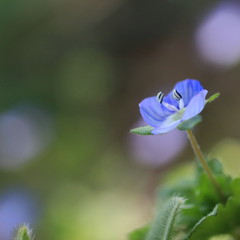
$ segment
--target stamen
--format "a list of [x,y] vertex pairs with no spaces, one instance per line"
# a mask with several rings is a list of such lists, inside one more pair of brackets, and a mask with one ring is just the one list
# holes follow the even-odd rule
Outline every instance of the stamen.
[[172,97],[179,101],[181,98],[182,100],[182,97],[180,93],[175,89],[174,88],[172,95],[174,96]]
[[179,109],[176,109],[178,108],[166,102],[161,103],[165,106],[163,107],[166,107],[168,110],[176,112],[179,112]]
[[157,100],[160,104],[161,103],[163,102],[164,94],[161,92],[160,91],[157,95]]
[[164,107],[171,111],[178,112],[180,112],[181,109],[185,107],[184,106],[181,94],[175,89],[174,88],[172,95],[173,93],[173,97],[179,101],[179,108],[173,105],[163,101],[164,97],[164,96],[163,92],[159,92],[156,97],[158,102],[162,104],[163,104]]
[[183,99],[180,99],[179,102],[179,108],[180,110],[184,108],[184,104]]

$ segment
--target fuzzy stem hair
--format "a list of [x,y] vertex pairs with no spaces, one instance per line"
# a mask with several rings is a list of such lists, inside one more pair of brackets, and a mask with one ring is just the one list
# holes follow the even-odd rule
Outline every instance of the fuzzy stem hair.
[[180,197],[172,197],[167,203],[163,205],[162,209],[158,212],[155,219],[154,220],[146,237],[146,240],[172,240],[172,237],[175,230],[175,227],[178,221],[179,215],[181,214],[185,200],[184,198]]

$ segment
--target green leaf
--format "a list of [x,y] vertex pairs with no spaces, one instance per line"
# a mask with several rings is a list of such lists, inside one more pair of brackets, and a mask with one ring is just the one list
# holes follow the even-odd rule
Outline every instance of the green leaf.
[[190,232],[188,236],[187,235],[186,240],[190,239],[191,237],[194,233],[194,232],[198,230],[198,226],[199,228],[201,224],[204,224],[202,223],[210,218],[210,217],[215,216],[217,215],[218,205],[216,205],[212,211],[207,215],[202,218],[198,221]]
[[32,239],[31,234],[32,236],[31,231],[26,225],[23,225],[19,227],[16,231],[15,237],[14,240],[30,240]]
[[232,195],[239,198],[240,200],[240,178],[237,178],[233,180],[231,184],[231,187]]
[[149,229],[149,226],[147,225],[145,226],[135,230],[128,235],[128,239],[131,240],[144,240],[146,237],[147,233]]
[[151,225],[149,232],[147,233],[146,240],[172,240],[172,237],[174,233],[176,225],[178,221],[179,216],[183,210],[183,206],[185,202],[185,199],[181,197],[172,197],[162,208],[159,212],[158,210],[156,217]]
[[139,135],[153,135],[151,132],[154,128],[148,125],[146,126],[135,128],[131,130],[130,129],[130,133],[136,134]]
[[[240,178],[237,178],[229,182],[227,177],[225,177],[225,183],[224,181],[225,186],[223,185],[220,187],[223,189],[225,188],[225,192],[228,189],[230,197],[225,205],[219,204],[211,213],[204,217],[194,226],[189,235],[187,239],[192,240],[208,239],[209,237],[216,236],[224,234],[232,234],[239,239],[240,235],[239,236],[240,214]],[[217,175],[216,179],[218,179],[220,175]]]
[[[232,189],[231,191],[232,180],[231,176],[228,175],[223,172],[223,168],[221,163],[216,159],[212,159],[207,161],[208,165],[212,171],[214,175],[215,179],[218,183],[222,191],[227,198],[231,196],[232,196]],[[213,199],[216,205],[218,200],[219,200],[217,195],[215,195],[215,191],[212,186],[212,184],[209,185],[209,180],[201,166],[198,169],[197,174],[198,174],[196,179],[199,183],[197,188],[196,188],[199,192],[199,198],[202,198],[203,201],[209,201],[213,201]]]
[[[187,200],[185,206],[187,206],[183,211],[181,218],[181,226],[182,224],[188,233],[200,219],[208,214],[219,202],[219,197],[204,171],[200,165],[195,172],[196,174],[194,178],[190,179],[187,177],[182,176],[177,183],[175,182],[171,185],[166,185],[161,187],[159,191],[159,202],[168,198],[177,193],[182,196],[186,197]],[[236,182],[233,190],[231,177],[223,173],[221,163],[215,159],[208,162],[209,166],[212,170],[215,178],[226,197],[233,196],[233,192],[239,192],[239,200],[240,198],[240,185]]]
[[206,101],[206,103],[210,103],[217,99],[220,95],[219,91],[218,93],[216,93],[209,97]]
[[[228,176],[224,174],[223,169],[222,163],[217,159],[215,157],[214,159],[210,159],[212,160],[207,159],[207,163],[210,168],[215,175],[223,175]],[[204,171],[204,169],[203,169],[201,164],[198,161],[197,164],[197,172],[198,174],[202,174]]]
[[196,116],[179,124],[177,128],[180,130],[185,131],[185,130],[189,130],[191,129],[202,121],[202,119],[201,115],[196,115]]
[[219,175],[224,175],[222,163],[217,159],[213,159],[209,161],[207,161],[207,162],[209,166],[213,172],[214,174]]
[[210,237],[219,235],[224,234],[237,234],[240,222],[240,199],[236,197],[230,197],[224,207],[221,203],[217,209],[216,213],[208,217],[204,217],[206,218],[201,220],[200,221],[194,228],[195,228],[187,239],[192,240],[196,240],[209,239]]

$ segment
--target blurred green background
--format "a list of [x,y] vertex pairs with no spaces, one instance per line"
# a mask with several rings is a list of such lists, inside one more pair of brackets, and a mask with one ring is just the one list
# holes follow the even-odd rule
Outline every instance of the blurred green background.
[[[131,230],[144,224],[151,219],[154,202],[154,190],[157,184],[164,181],[166,175],[172,170],[171,178],[191,172],[193,155],[184,134],[176,131],[162,136],[144,137],[130,136],[129,129],[142,123],[138,109],[138,104],[143,98],[157,94],[160,90],[169,91],[175,82],[188,78],[198,79],[209,92],[209,96],[217,91],[221,92],[221,98],[206,107],[203,113],[204,121],[197,127],[196,134],[205,152],[212,151],[211,155],[220,158],[230,175],[239,176],[240,133],[239,129],[240,115],[239,107],[240,99],[239,91],[240,83],[240,9],[238,1],[224,1],[150,0],[106,0],[100,1],[88,0],[46,0],[38,1],[16,0],[0,0],[0,97],[1,101],[0,130],[0,240],[8,240],[12,229],[22,222],[29,223],[38,239],[51,240],[79,239],[92,240],[123,240]],[[187,165],[186,169],[175,170],[181,165]]]

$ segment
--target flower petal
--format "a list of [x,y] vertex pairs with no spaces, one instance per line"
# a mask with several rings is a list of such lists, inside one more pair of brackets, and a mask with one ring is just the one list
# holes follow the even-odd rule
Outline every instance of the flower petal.
[[183,111],[182,113],[178,112],[175,113],[170,115],[163,121],[159,124],[159,126],[152,130],[153,135],[154,134],[165,133],[172,130],[172,129],[176,128],[178,124],[182,121]]
[[166,133],[174,129],[180,124],[181,120],[178,120],[168,125],[165,125],[155,128],[152,130],[152,134],[159,134]]
[[173,113],[173,112],[164,107],[163,105],[158,102],[156,96],[155,96],[144,99],[139,105],[140,108],[140,112],[145,122],[151,126],[156,127],[158,127],[161,123],[163,121],[170,115]]
[[173,98],[173,94],[172,91],[166,95],[163,100],[165,102],[171,105],[172,105],[177,108],[179,107],[179,101],[177,101],[177,100]]
[[180,93],[183,99],[184,104],[185,108],[189,103],[193,97],[201,91],[204,89],[198,80],[188,79],[187,79],[177,83],[174,88],[175,89]]
[[205,99],[208,92],[207,90],[202,90],[196,95],[192,98],[187,106],[182,118],[183,121],[187,120],[195,116],[200,113],[203,109],[205,105]]

